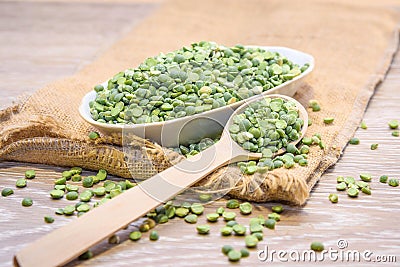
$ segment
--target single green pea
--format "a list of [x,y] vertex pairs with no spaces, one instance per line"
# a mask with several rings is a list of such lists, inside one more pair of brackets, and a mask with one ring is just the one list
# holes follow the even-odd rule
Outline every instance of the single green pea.
[[65,207],[64,206],[63,213],[64,215],[68,215],[69,216],[74,214],[75,210],[75,206],[73,205],[69,205]]
[[134,231],[129,234],[129,239],[133,241],[138,241],[142,236],[141,232],[139,231]]
[[308,145],[302,145],[300,149],[300,154],[308,154],[310,150],[310,149]]
[[158,232],[153,230],[153,231],[150,232],[149,239],[153,241],[155,241],[159,239],[159,235]]
[[231,235],[233,230],[232,227],[226,226],[222,228],[221,229],[220,231],[222,236],[227,236]]
[[315,111],[313,112],[320,111],[320,107],[318,101],[314,99],[313,99],[309,101],[309,107],[313,109],[311,110]]
[[52,199],[61,199],[64,195],[65,192],[61,190],[55,189],[51,191],[50,190],[50,195]]
[[362,192],[368,195],[371,195],[371,189],[368,187],[362,187],[361,190]]
[[338,195],[336,194],[331,193],[330,195],[329,193],[328,199],[331,201],[329,202],[336,203],[338,202]]
[[238,224],[237,224],[233,226],[232,229],[236,236],[237,235],[245,235],[246,231],[246,227],[242,225]]
[[252,235],[249,235],[245,237],[245,243],[246,247],[251,248],[253,248],[257,246],[258,242],[259,242],[257,238]]
[[66,199],[69,200],[74,200],[78,199],[79,195],[78,192],[74,191],[70,191],[72,192],[68,192],[66,195]]
[[231,199],[226,202],[226,207],[230,209],[234,209],[239,208],[240,205],[238,200],[234,199]]
[[87,260],[92,258],[93,257],[93,253],[89,250],[85,252],[78,257],[79,260]]
[[321,149],[325,149],[326,147],[325,142],[324,144],[321,140],[318,144]]
[[66,185],[56,185],[55,184],[54,189],[59,190],[61,190],[65,192],[66,188]]
[[66,185],[66,181],[67,181],[66,177],[61,177],[63,178],[60,178],[56,180],[55,180],[54,184],[55,182],[55,185]]
[[368,128],[366,123],[363,121],[362,123],[361,121],[360,128],[366,130]]
[[89,188],[93,186],[93,177],[89,176],[84,178],[83,177],[82,183],[83,187]]
[[76,185],[67,184],[66,186],[65,184],[65,189],[69,192],[77,192],[79,191],[79,187]]
[[150,226],[146,223],[144,223],[139,226],[139,231],[143,233],[144,232],[148,232],[150,230]]
[[387,175],[383,175],[381,176],[380,177],[380,182],[383,183],[387,183],[388,177]]
[[11,195],[15,192],[10,188],[4,188],[1,193],[3,197],[6,197]]
[[243,202],[245,203],[241,203],[239,207],[241,214],[246,215],[251,214],[252,212],[252,205],[248,202]]
[[393,135],[391,136],[398,137],[400,136],[400,132],[396,130],[397,131],[393,131],[391,134]]
[[229,261],[236,262],[240,260],[242,256],[240,251],[232,250],[230,251],[229,251],[227,255],[229,260]]
[[307,166],[308,165],[308,161],[306,159],[303,159],[299,160],[298,164],[301,166]]
[[44,220],[45,222],[51,224],[49,223],[53,223],[55,221],[53,217],[49,216],[44,216]]
[[76,182],[80,182],[82,180],[82,176],[80,174],[76,174],[71,177],[71,181]]
[[165,213],[169,220],[170,219],[175,217],[176,208],[173,206],[169,206],[171,207],[167,207],[165,210]]
[[233,247],[229,245],[224,245],[221,249],[222,253],[226,255],[232,250],[233,250]]
[[278,206],[273,206],[272,209],[272,211],[279,214],[283,212],[284,210],[283,206],[281,205],[276,205]]
[[104,89],[103,85],[99,84],[97,85],[95,85],[94,90],[97,92],[105,90]]
[[362,181],[366,182],[370,182],[372,179],[372,178],[371,174],[366,173],[362,173],[361,175],[360,173],[360,177]]
[[149,229],[153,229],[156,225],[156,221],[154,219],[148,218],[143,222],[143,224],[147,224],[149,227]]
[[357,197],[359,193],[359,190],[355,188],[350,187],[350,188],[347,189],[347,192],[348,196],[353,197]]
[[99,133],[97,132],[90,132],[88,135],[88,137],[92,140],[94,140],[100,137]]
[[372,146],[371,147],[370,146],[371,150],[376,150],[377,149],[379,144],[375,143],[370,145]]
[[30,198],[24,198],[21,203],[23,205],[21,206],[28,207],[33,205],[33,200]]
[[64,210],[62,208],[58,208],[57,210],[56,208],[55,214],[60,215],[64,215]]
[[184,222],[190,223],[192,224],[197,223],[197,218],[199,217],[195,214],[190,214],[186,216],[185,216],[184,220],[186,221]]
[[83,204],[81,205],[80,205],[75,209],[79,212],[86,212],[90,210],[90,206],[87,204]]
[[19,188],[23,188],[27,186],[27,180],[24,178],[19,178],[21,179],[17,179],[16,183],[16,187]]
[[275,229],[276,221],[275,219],[267,219],[265,222],[265,227],[269,228],[270,229]]
[[100,169],[96,175],[96,177],[100,180],[98,181],[102,181],[106,180],[107,176],[107,171],[103,169]]
[[109,196],[110,194],[110,198],[113,198],[121,194],[122,192],[123,191],[119,188],[116,188],[111,190]]
[[344,176],[338,176],[337,179],[337,183],[340,183],[345,181],[344,178]]
[[339,191],[343,191],[346,190],[347,186],[348,185],[344,182],[342,182],[336,185],[336,189]]
[[391,178],[393,179],[389,179],[388,183],[390,186],[395,187],[399,186],[399,180],[397,179]]
[[347,185],[351,184],[355,184],[355,179],[354,178],[349,176],[350,177],[346,177],[345,176],[344,181]]
[[397,120],[390,120],[388,124],[391,129],[397,129],[399,126],[399,121]]
[[199,200],[202,202],[208,202],[212,200],[212,196],[209,194],[200,194],[199,196]]
[[111,183],[104,183],[104,186],[107,193],[109,193],[117,187],[117,185],[113,182],[109,182]]
[[242,258],[247,257],[249,257],[250,253],[248,249],[246,249],[244,248],[240,250],[241,256]]
[[356,181],[355,185],[359,188],[368,187],[369,187],[369,183],[368,183],[364,181]]
[[196,228],[198,233],[201,234],[208,234],[210,231],[210,226],[208,225],[197,225]]
[[350,139],[349,144],[356,145],[357,145],[361,142],[360,141],[359,139],[354,137],[355,138],[352,138]]
[[86,202],[90,201],[93,195],[93,193],[89,190],[85,190],[87,191],[82,192],[79,197],[81,201]]
[[328,118],[324,118],[323,121],[325,124],[332,124],[334,122],[334,118],[332,117],[326,117]]
[[230,220],[232,221],[227,221],[226,226],[231,227],[232,227],[237,224],[238,224],[238,222],[234,220]]
[[304,159],[303,155],[297,155],[295,156],[294,157],[294,162],[299,163],[299,161]]
[[206,215],[207,219],[207,221],[212,222],[216,222],[218,219],[220,215],[216,213],[211,213]]
[[25,178],[30,179],[32,179],[36,177],[36,172],[33,170],[27,170],[25,173]]
[[73,173],[73,175],[76,174],[81,174],[82,172],[82,168],[80,167],[72,167],[70,170],[71,173]]
[[63,171],[62,173],[62,177],[63,177],[67,180],[68,180],[73,176],[75,172],[70,170],[68,171]]
[[258,170],[258,166],[248,166],[247,168],[246,166],[244,173],[250,175],[251,175],[257,172]]
[[311,250],[318,252],[320,252],[324,250],[324,246],[323,243],[319,242],[312,242],[310,246]]
[[188,215],[189,213],[189,209],[181,207],[179,209],[178,207],[175,211],[176,216],[177,216],[181,218],[182,218]]
[[198,203],[193,203],[191,206],[191,212],[197,215],[198,215],[202,214],[204,210],[204,206],[202,204]]
[[286,151],[289,153],[291,153],[295,155],[296,153],[297,155],[299,151],[298,150],[295,145],[291,144],[288,144],[286,148]]
[[263,230],[263,226],[261,224],[257,223],[251,223],[250,226],[250,231],[251,233],[262,232]]
[[304,145],[308,145],[308,146],[312,144],[313,142],[312,138],[308,137],[304,137],[302,140],[302,142]]
[[263,239],[263,233],[261,232],[255,232],[251,234],[258,239],[260,241],[264,240]]
[[236,213],[234,212],[224,212],[222,215],[225,221],[227,221],[234,220],[236,217]]
[[273,213],[268,214],[268,218],[270,219],[274,219],[276,221],[280,221],[280,215],[277,213],[273,212]]
[[220,215],[222,215],[224,213],[225,209],[223,207],[219,207],[218,209],[217,207],[216,213]]
[[321,110],[320,105],[318,104],[316,104],[311,107],[313,112],[317,112]]
[[162,224],[168,222],[169,220],[168,216],[163,214],[159,214],[156,218],[156,221],[160,224]]

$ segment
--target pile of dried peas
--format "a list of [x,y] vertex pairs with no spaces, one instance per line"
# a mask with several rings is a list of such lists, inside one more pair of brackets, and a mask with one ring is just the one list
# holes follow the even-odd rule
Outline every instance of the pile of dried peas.
[[95,100],[90,102],[90,111],[93,119],[99,122],[114,124],[138,124],[165,121],[201,113],[213,109],[228,105],[261,93],[288,81],[299,75],[308,68],[308,64],[301,66],[295,64],[285,57],[276,52],[266,51],[260,48],[246,47],[239,45],[231,47],[224,47],[212,42],[199,42],[172,52],[148,58],[136,68],[126,70],[117,74],[108,81],[106,88],[102,85],[95,85],[96,96]]

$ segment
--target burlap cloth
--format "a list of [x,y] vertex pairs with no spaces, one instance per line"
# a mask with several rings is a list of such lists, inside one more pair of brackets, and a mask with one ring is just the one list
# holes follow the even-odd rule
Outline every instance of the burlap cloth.
[[[233,187],[229,194],[239,198],[256,201],[281,201],[297,204],[304,204],[310,191],[325,170],[337,161],[341,152],[359,124],[369,100],[376,86],[384,77],[398,44],[398,30],[399,6],[383,1],[308,1],[254,1],[195,1],[177,0],[164,2],[160,9],[129,33],[91,64],[86,66],[74,76],[55,82],[36,92],[23,103],[0,112],[0,159],[67,166],[80,166],[90,169],[106,168],[112,174],[124,177],[132,177],[120,147],[120,137],[107,136],[93,143],[88,138],[88,133],[95,129],[81,119],[78,113],[78,107],[84,94],[91,90],[95,84],[105,81],[119,71],[137,65],[147,57],[177,49],[185,45],[202,40],[211,40],[223,45],[246,44],[286,46],[312,54],[316,61],[315,70],[295,96],[305,107],[311,98],[320,101],[322,110],[318,112],[308,112],[313,123],[306,135],[320,133],[327,149],[311,148],[308,167],[296,167],[288,170],[281,168],[262,175],[243,176],[237,167],[231,166],[218,170],[205,179],[202,184],[224,185],[229,184]],[[179,156],[171,152],[166,153],[157,145],[138,139],[138,149],[155,161],[150,165],[139,159],[134,162],[133,175],[140,178],[146,178],[180,160]],[[334,124],[327,126],[322,122],[323,117],[335,117]]]

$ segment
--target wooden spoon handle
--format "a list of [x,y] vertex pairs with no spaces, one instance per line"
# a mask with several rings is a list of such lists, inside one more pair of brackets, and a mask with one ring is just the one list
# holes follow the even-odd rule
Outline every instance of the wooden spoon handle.
[[32,267],[40,266],[42,267],[59,266],[67,263],[104,239],[110,236],[147,212],[170,199],[192,185],[217,168],[228,163],[232,157],[241,160],[248,158],[245,154],[240,157],[232,154],[230,139],[226,141],[222,140],[218,143],[199,154],[172,167],[158,174],[102,205],[75,220],[28,245],[16,254],[14,260],[15,266]]

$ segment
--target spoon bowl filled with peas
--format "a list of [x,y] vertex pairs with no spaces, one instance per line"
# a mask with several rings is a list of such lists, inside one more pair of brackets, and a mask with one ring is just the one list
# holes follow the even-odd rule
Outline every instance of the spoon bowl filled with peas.
[[226,47],[210,42],[199,42],[172,52],[148,58],[136,68],[126,70],[117,74],[106,82],[95,86],[93,91],[84,96],[79,111],[84,120],[106,133],[120,133],[125,131],[153,141],[165,147],[175,147],[198,141],[205,137],[212,137],[220,134],[234,110],[243,104],[245,100],[249,100],[259,95],[278,94],[293,96],[304,78],[313,70],[314,60],[311,55],[292,49],[284,47],[244,46],[238,45],[231,47]]

